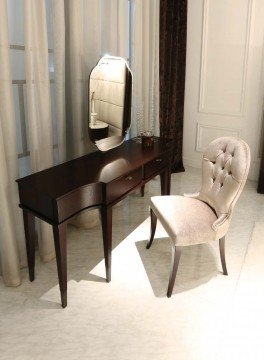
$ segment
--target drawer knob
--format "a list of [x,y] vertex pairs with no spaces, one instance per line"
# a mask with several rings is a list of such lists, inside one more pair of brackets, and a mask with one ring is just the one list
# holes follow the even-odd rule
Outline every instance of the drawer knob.
[[159,158],[154,161],[158,162],[161,162],[162,160],[163,159]]
[[133,177],[132,176],[128,176],[124,179],[129,181],[133,179]]

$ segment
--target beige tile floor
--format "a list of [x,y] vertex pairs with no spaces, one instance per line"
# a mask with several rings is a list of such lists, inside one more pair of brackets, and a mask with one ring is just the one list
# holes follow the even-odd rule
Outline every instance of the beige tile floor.
[[[17,288],[5,288],[0,278],[0,359],[54,359],[143,360],[148,359],[159,360],[264,359],[264,320],[263,316],[264,290],[263,286],[264,266],[263,236],[264,232],[264,196],[256,194],[256,183],[249,181],[236,207],[227,240],[227,258],[229,277],[222,276],[217,244],[205,244],[186,248],[183,252],[172,298],[166,299],[170,260],[170,243],[163,229],[158,224],[157,239],[150,250],[145,249],[149,231],[148,206],[150,195],[159,194],[159,180],[153,180],[144,199],[133,194],[114,210],[113,229],[114,248],[113,255],[112,282],[108,284],[103,280],[105,275],[101,235],[99,226],[87,231],[68,227],[68,306],[65,310],[60,307],[55,260],[45,265],[36,259],[36,280],[32,283],[28,282],[26,269],[22,270],[23,284]],[[172,194],[198,191],[200,183],[200,171],[189,167],[185,173],[172,175]]]

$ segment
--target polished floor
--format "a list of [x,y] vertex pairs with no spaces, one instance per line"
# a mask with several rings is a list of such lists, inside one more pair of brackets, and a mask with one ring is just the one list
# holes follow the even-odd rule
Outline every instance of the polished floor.
[[[113,230],[114,247],[113,256],[112,281],[108,284],[105,280],[101,231],[99,226],[89,230],[84,230],[68,227],[68,308],[61,309],[55,261],[43,265],[37,258],[35,282],[29,283],[26,269],[22,269],[23,283],[19,288],[5,288],[0,278],[0,359],[31,359],[148,360],[189,360],[264,359],[264,264],[264,195],[256,194],[256,183],[249,181],[236,207],[227,240],[227,263],[229,276],[222,275],[217,242],[184,248],[172,297],[166,298],[170,261],[170,243],[163,229],[158,225],[156,238],[150,250],[145,249],[149,232],[148,205],[150,195],[159,194],[159,180],[153,180],[149,185],[145,198],[133,194],[114,209]],[[189,168],[185,173],[172,175],[172,194],[182,194],[199,190],[200,180],[200,170]]]

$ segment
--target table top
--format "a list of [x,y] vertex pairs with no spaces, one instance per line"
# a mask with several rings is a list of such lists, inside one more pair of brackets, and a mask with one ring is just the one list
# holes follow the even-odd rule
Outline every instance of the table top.
[[124,142],[122,145],[106,152],[97,151],[44,170],[22,178],[17,180],[19,186],[25,186],[34,189],[34,192],[39,192],[44,194],[51,198],[56,199],[78,188],[89,184],[100,183],[108,183],[132,171],[164,153],[169,151],[171,146],[171,140],[156,138],[154,144],[153,148],[143,148],[141,144],[135,138]]

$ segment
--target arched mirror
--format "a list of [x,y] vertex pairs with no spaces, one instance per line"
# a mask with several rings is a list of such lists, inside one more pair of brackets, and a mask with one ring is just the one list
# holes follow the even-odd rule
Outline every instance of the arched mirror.
[[95,143],[99,150],[106,151],[119,145],[123,142],[126,135],[129,130],[131,122],[131,107],[132,85],[132,74],[125,59],[120,57],[104,56],[99,61],[90,74],[88,91],[89,99],[89,135],[92,142]]

